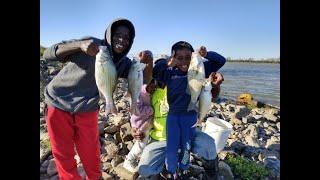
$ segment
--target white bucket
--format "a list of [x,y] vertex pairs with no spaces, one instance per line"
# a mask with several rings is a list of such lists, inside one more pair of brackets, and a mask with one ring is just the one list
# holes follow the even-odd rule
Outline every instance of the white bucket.
[[212,137],[215,140],[216,150],[218,154],[225,146],[228,138],[232,130],[232,125],[228,122],[217,117],[208,117],[207,120],[203,129],[203,131]]

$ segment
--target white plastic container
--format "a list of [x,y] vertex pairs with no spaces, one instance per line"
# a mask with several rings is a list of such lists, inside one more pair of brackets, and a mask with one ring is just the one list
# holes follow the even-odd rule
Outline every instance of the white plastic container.
[[211,136],[215,141],[216,149],[217,153],[219,153],[225,147],[228,137],[230,134],[232,130],[232,125],[228,122],[217,117],[208,117],[207,120],[203,129],[203,133],[204,132]]

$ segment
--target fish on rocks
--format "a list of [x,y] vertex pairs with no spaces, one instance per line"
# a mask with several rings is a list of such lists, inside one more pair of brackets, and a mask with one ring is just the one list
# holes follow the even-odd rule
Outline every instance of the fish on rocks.
[[210,78],[208,78],[205,83],[201,90],[200,96],[199,99],[199,120],[202,121],[207,113],[208,113],[210,108],[211,108],[211,103],[212,95],[211,91],[212,87]]
[[131,102],[130,113],[133,114],[140,114],[139,110],[137,106],[142,85],[143,85],[143,71],[146,65],[135,59],[133,59],[132,62],[132,64],[129,70],[128,77],[128,92],[131,96]]
[[188,70],[188,75],[187,73],[188,81],[188,87],[191,97],[191,99],[187,111],[194,110],[198,111],[197,104],[200,93],[202,88],[205,83],[205,70],[203,61],[204,62],[208,60],[204,58],[197,53],[192,53],[192,56],[190,64]]
[[95,78],[98,89],[101,92],[105,99],[105,113],[106,117],[109,113],[117,114],[117,110],[113,99],[113,93],[115,89],[117,81],[117,73],[115,65],[111,58],[106,46],[99,46],[99,51],[96,56],[95,67]]

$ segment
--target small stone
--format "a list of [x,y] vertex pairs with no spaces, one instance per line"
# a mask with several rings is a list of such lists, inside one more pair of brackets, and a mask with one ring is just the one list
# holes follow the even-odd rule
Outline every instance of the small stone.
[[112,167],[114,168],[124,161],[124,159],[120,156],[118,155],[114,157],[111,162]]
[[123,142],[129,141],[133,140],[133,136],[131,134],[131,127],[130,123],[125,123],[127,124],[122,125],[120,129],[120,135]]
[[51,159],[49,162],[49,164],[47,168],[47,174],[50,176],[55,175],[57,172],[56,165],[54,159]]
[[55,175],[49,178],[51,179],[48,180],[59,180],[59,179],[58,175]]
[[119,148],[115,143],[111,143],[107,145],[106,144],[105,148],[109,156],[110,155],[111,157],[115,157],[119,150]]
[[238,125],[242,124],[242,121],[236,118],[231,118],[231,124]]
[[110,162],[103,162],[102,167],[103,171],[109,171],[113,168]]
[[102,176],[103,180],[113,180],[114,179],[113,176],[112,176],[105,172],[102,172]]
[[125,102],[123,101],[120,102],[116,105],[119,111],[123,110],[127,110],[128,108]]
[[271,126],[269,126],[268,129],[269,130],[274,134],[275,133],[277,133],[277,130]]
[[80,165],[77,169],[79,174],[82,178],[83,179],[85,179],[86,175],[84,168],[81,166]]
[[242,120],[243,123],[247,124],[248,123],[248,119],[245,117],[243,117]]
[[46,160],[42,163],[42,167],[48,167],[49,163],[49,162],[50,161]]
[[127,149],[130,150],[132,149],[130,148],[132,148],[134,143],[132,141],[129,141],[125,142],[127,145]]
[[46,174],[47,172],[47,168],[46,167],[42,167],[41,165],[40,170],[40,174]]
[[104,130],[105,122],[103,121],[98,121],[98,126],[99,134],[102,135],[104,134]]
[[242,106],[237,106],[235,112],[235,117],[238,119],[242,119],[242,117],[248,116],[250,113],[250,109],[246,108],[248,107]]
[[225,158],[229,155],[239,155],[237,153],[232,150],[223,150],[217,154],[219,155],[218,156],[220,160],[225,160]]
[[119,126],[114,125],[111,125],[107,126],[104,130],[104,132],[112,135],[116,133],[117,131],[118,133],[120,129]]
[[133,180],[137,179],[138,175],[138,172],[134,173],[129,172],[129,171],[124,168],[123,167],[123,163],[120,164],[116,167],[114,169],[116,173],[120,178],[128,180]]
[[116,132],[113,137],[115,141],[116,144],[120,143],[121,141],[122,143],[122,139],[120,133],[121,132]]
[[264,122],[263,125],[263,127],[267,128],[268,126],[269,128],[269,124],[266,122]]
[[129,152],[129,151],[126,144],[124,143],[120,143],[120,151],[119,149],[118,155],[124,156],[128,154]]
[[279,132],[280,130],[280,123],[279,121],[276,125],[276,126],[278,129]]
[[268,121],[277,122],[278,118],[275,116],[271,114],[264,114],[264,116]]
[[226,109],[231,112],[234,112],[236,107],[236,106],[232,104],[228,104],[227,106],[226,104]]
[[248,144],[248,145],[259,148],[260,147],[259,143],[257,139],[251,136],[247,136],[246,135],[245,140]]

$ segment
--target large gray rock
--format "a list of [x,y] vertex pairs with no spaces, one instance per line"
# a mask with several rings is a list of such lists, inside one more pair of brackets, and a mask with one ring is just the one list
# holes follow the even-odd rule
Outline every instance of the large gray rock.
[[219,166],[219,175],[223,177],[223,179],[228,180],[233,180],[234,178],[233,174],[229,165],[226,163],[222,161],[219,161],[218,168]]

